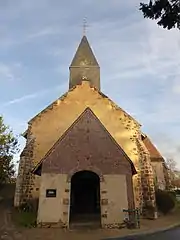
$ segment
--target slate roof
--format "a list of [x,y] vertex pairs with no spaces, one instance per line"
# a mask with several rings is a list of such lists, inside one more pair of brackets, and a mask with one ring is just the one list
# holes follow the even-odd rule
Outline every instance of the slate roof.
[[152,161],[164,161],[164,159],[160,153],[152,142],[149,138],[150,137],[145,136],[144,135],[142,139],[144,143],[150,154],[151,160]]
[[99,65],[91,48],[86,36],[83,36],[83,37],[79,45],[75,55],[70,66],[70,67],[74,67],[79,66],[83,63],[87,66],[99,66]]

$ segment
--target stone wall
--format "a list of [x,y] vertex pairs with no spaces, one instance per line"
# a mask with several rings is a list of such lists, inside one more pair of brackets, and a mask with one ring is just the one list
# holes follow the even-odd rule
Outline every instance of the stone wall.
[[134,208],[134,201],[132,179],[132,175],[136,173],[136,171],[133,164],[120,147],[114,140],[107,131],[101,123],[88,107],[77,120],[72,125],[58,141],[48,153],[43,161],[42,166],[42,173],[63,174],[67,174],[71,176],[76,172],[84,170],[88,170],[92,171],[96,173],[100,176],[111,174],[112,175],[123,175],[127,180],[127,191],[126,195],[128,200],[129,208]]
[[143,142],[139,139],[138,141],[137,139],[137,145],[139,149],[139,153],[140,157],[139,162],[141,166],[140,168],[141,176],[142,196],[142,212],[145,217],[150,218],[155,218],[156,208],[155,197],[155,193],[154,178],[153,171],[150,158],[150,155]]
[[154,172],[154,178],[156,182],[155,181],[156,186],[155,187],[159,189],[164,190],[166,187],[165,175],[164,170],[163,162],[158,161],[158,162],[153,161],[153,163],[151,160],[151,164],[153,168]]
[[139,155],[136,140],[140,134],[140,125],[130,116],[115,104],[106,96],[99,92],[94,88],[90,88],[89,83],[86,81],[77,86],[52,104],[44,110],[29,122],[31,133],[35,138],[31,145],[29,145],[30,153],[28,153],[29,150],[24,154],[26,165],[24,172],[24,176],[28,176],[24,180],[23,190],[27,186],[26,195],[23,191],[23,196],[34,197],[38,196],[39,181],[39,177],[32,177],[30,173],[30,168],[34,166],[44,157],[47,152],[87,107],[91,108],[92,110],[115,140],[121,147],[127,155],[133,162],[139,175],[133,177],[135,201],[136,207],[140,206],[142,192],[141,188],[141,184],[139,160]]
[[19,166],[17,179],[16,183],[16,187],[14,201],[14,206],[17,207],[26,202],[27,200],[32,198],[32,196],[31,191],[34,186],[34,181],[33,181],[35,177],[31,172],[32,168],[34,167],[33,162],[33,153],[35,144],[35,139],[31,132],[31,128],[29,126],[29,128],[26,145],[20,156],[20,161]]
[[165,163],[164,161],[163,166],[164,175],[166,186],[166,190],[170,190],[172,187],[171,178],[169,172],[169,170],[165,164]]
[[18,174],[16,182],[15,194],[14,199],[14,205],[15,207],[19,207],[21,202],[23,189],[23,179],[24,175],[25,165],[26,158],[21,153],[20,158],[19,166],[18,170]]
[[[38,225],[43,225],[49,223],[53,224],[54,223],[58,224],[60,228],[61,227],[68,227],[69,223],[70,198],[70,184],[67,180],[67,175],[65,174],[42,174],[41,182],[40,187],[39,204],[37,220]],[[49,189],[56,189],[56,197],[52,198],[47,198],[46,195],[46,190]]]
[[[47,225],[52,226],[65,227],[69,227],[70,211],[70,206],[71,204],[70,199],[71,185],[71,181],[68,181],[69,178],[67,174],[61,174],[43,173],[41,181],[40,192],[38,215],[37,221],[39,226]],[[116,174],[112,175],[108,174],[109,175],[103,175],[103,178],[100,178],[100,201],[101,209],[100,213],[101,223],[102,228],[114,228],[119,227],[122,223],[125,216],[122,209],[128,209],[127,188],[127,181],[125,175]],[[56,189],[56,197],[52,198],[46,198],[46,189]],[[118,190],[113,186],[118,186]]]

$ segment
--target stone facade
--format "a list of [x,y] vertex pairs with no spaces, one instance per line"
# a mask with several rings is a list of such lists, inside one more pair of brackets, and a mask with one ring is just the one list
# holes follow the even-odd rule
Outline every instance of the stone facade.
[[156,188],[164,190],[164,189],[168,189],[170,186],[170,185],[167,167],[166,166],[165,161],[164,159],[155,146],[152,142],[148,137],[144,135],[142,138],[144,144],[148,151],[150,155],[151,164],[153,168],[153,172],[155,185]]
[[166,190],[168,190],[172,189],[172,184],[170,175],[169,170],[164,161],[163,165],[164,177],[165,178]]
[[[18,206],[27,200],[39,198],[43,200],[44,196],[42,192],[46,184],[42,182],[45,177],[43,174],[49,174],[49,179],[51,174],[57,174],[57,178],[64,176],[67,180],[64,186],[64,191],[70,188],[69,183],[72,175],[77,171],[88,169],[96,172],[101,179],[108,179],[110,185],[106,185],[101,181],[101,188],[102,200],[104,192],[108,193],[105,199],[115,201],[115,192],[111,192],[112,183],[116,186],[114,179],[118,179],[122,176],[125,176],[127,189],[125,198],[127,198],[127,205],[130,209],[135,206],[141,209],[143,214],[147,217],[154,218],[156,209],[155,202],[155,192],[154,179],[150,153],[143,142],[140,124],[122,109],[119,107],[100,91],[100,84],[99,79],[100,75],[99,66],[95,58],[91,56],[92,52],[87,45],[87,39],[85,39],[82,46],[89,49],[78,50],[81,54],[75,57],[70,68],[70,88],[68,92],[54,102],[28,122],[28,129],[26,133],[27,142],[26,146],[21,155],[14,202],[14,206]],[[121,202],[119,194],[118,200],[116,199],[116,207],[113,208],[114,204],[108,204],[106,209],[102,214],[103,227],[111,225],[112,219],[106,217],[110,212],[112,218],[119,206],[117,202]],[[73,130],[75,133],[67,138],[64,137],[83,114],[87,113],[78,130],[82,135]],[[90,74],[77,81],[76,79],[78,68],[87,70],[85,74]],[[61,220],[67,226],[66,220],[62,220],[68,216],[67,208]],[[101,151],[95,150],[96,145],[102,146]],[[39,222],[41,222],[42,213],[39,209]],[[64,203],[68,201],[67,193],[65,198]],[[77,139],[81,144],[76,146]],[[102,138],[97,141],[95,136]],[[76,159],[73,166],[72,158]],[[32,174],[33,168],[37,175]],[[61,156],[66,156],[66,159],[61,159]],[[91,74],[94,67],[96,72]],[[88,56],[81,56],[88,52]],[[78,146],[83,145],[85,150]],[[108,145],[104,140],[109,141]],[[83,162],[86,158],[86,164]],[[105,137],[103,132],[106,132]],[[87,60],[82,62],[83,59]],[[61,138],[61,144],[59,144]]]
[[[38,213],[38,217],[37,219],[40,226],[53,223],[59,224],[59,227],[69,227],[70,209],[70,197],[71,183],[67,180],[68,178],[67,174],[42,173],[42,183],[40,188],[40,192]],[[101,227],[103,228],[116,227],[121,225],[124,219],[124,215],[122,209],[128,209],[127,188],[126,176],[118,174],[108,175],[104,174],[100,182],[100,193],[101,211],[100,215],[101,219]],[[56,198],[46,198],[45,193],[47,188],[53,188],[57,189],[57,194]],[[119,191],[113,186],[117,185],[118,183]]]
[[[31,195],[33,180],[35,177],[31,172],[34,165],[33,164],[33,153],[35,145],[35,139],[32,135],[31,133],[31,129],[29,126],[29,130],[28,132],[26,145],[20,156],[20,161],[19,165],[18,174],[17,178],[15,195],[14,200],[14,206],[18,207],[22,204],[26,202],[26,200],[31,198],[34,197],[38,198],[38,194],[33,196]],[[37,190],[37,185],[36,188]]]
[[[70,126],[76,119],[86,108],[86,107],[90,107],[95,114],[110,133],[113,137],[120,145],[127,155],[133,162],[135,166],[138,165],[138,156],[137,147],[135,141],[137,135],[139,130],[139,126],[137,122],[133,119],[121,109],[116,106],[113,102],[93,88],[90,87],[88,82],[83,82],[82,85],[77,86],[74,90],[68,92],[67,96],[63,99],[59,99],[48,108],[31,121],[28,123],[31,127],[32,135],[36,138],[35,143],[32,160],[32,165],[35,166],[44,156],[47,152],[59,138]],[[30,187],[32,196],[37,194],[36,190],[39,179],[39,177],[35,177],[34,184],[36,185]],[[138,201],[139,197],[139,194],[135,192],[135,195],[137,195],[136,200]],[[114,125],[110,124],[114,121]],[[64,112],[62,117],[62,111]],[[70,110],[71,114],[68,114]],[[51,120],[51,126],[49,123]],[[136,181],[136,178],[133,179]]]
[[[44,111],[31,120],[29,123],[32,135],[35,137],[33,153],[31,166],[35,166],[44,157],[47,152],[71,125],[86,108],[87,107],[91,108],[94,113],[99,119],[118,144],[120,145],[126,154],[132,161],[138,173],[133,178],[135,202],[135,207],[141,207],[142,203],[142,184],[141,169],[141,165],[139,160],[143,150],[138,146],[137,141],[141,142],[140,135],[140,125],[131,117],[118,107],[109,99],[95,89],[90,87],[88,82],[86,81],[67,93],[66,97],[59,99],[51,105]],[[40,177],[35,176],[28,184],[28,197],[33,196],[37,196],[37,185],[39,188],[39,181]],[[50,120],[53,124],[49,125]],[[144,185],[147,185],[146,179]],[[147,171],[147,166],[145,170]]]
[[141,185],[142,191],[141,208],[144,216],[145,216],[148,218],[154,218],[156,213],[155,192],[154,179],[153,171],[150,158],[150,155],[147,149],[142,141],[137,140],[137,144],[139,149],[140,156],[139,160],[141,176]]
[[[61,202],[63,194],[59,192],[59,198],[52,200],[46,199],[44,195],[45,189],[49,186],[59,189],[69,189],[70,187],[71,177],[77,172],[82,170],[91,171],[95,173],[99,176],[101,184],[100,185],[100,192],[106,191],[106,193],[100,194],[101,198],[101,222],[103,227],[111,224],[120,225],[123,221],[123,208],[134,209],[134,199],[132,177],[136,172],[134,165],[117,143],[114,140],[98,119],[88,107],[54,145],[34,171],[39,173],[38,168],[41,168],[41,176],[46,176],[46,180],[42,180],[43,189],[41,190],[42,194],[40,194],[39,215],[39,222],[47,221],[49,215],[51,213],[46,213],[46,208],[50,208],[53,201]],[[67,212],[67,216],[63,216],[57,213],[55,221],[59,222],[60,220],[64,224],[68,224],[67,221],[69,214],[70,202],[69,195],[66,194],[67,203],[59,206],[63,211]],[[64,176],[66,179],[62,181],[66,184],[61,186],[61,182],[54,184],[56,180],[56,174],[58,179]],[[119,188],[118,195],[115,185]],[[45,206],[41,207],[41,202]],[[52,214],[52,218],[54,218],[55,214]],[[47,184],[43,183],[47,180]]]
[[154,173],[154,179],[156,187],[157,188],[162,190],[166,190],[165,189],[167,185],[165,177],[164,167],[162,162],[153,162],[155,161],[151,162]]

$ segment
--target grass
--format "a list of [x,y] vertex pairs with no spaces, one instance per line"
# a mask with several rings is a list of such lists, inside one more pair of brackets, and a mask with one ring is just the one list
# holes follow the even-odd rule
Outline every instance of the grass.
[[23,227],[27,227],[29,228],[36,227],[36,225],[37,213],[35,212],[27,212],[21,211],[18,209],[14,209],[13,213],[12,214],[12,219],[15,225]]

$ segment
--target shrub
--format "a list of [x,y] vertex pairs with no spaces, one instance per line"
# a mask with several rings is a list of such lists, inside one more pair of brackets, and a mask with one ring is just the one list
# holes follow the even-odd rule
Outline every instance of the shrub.
[[15,210],[13,214],[13,219],[14,223],[18,226],[28,227],[29,228],[36,227],[36,217],[37,219],[36,213],[32,212],[22,212]]
[[157,190],[156,193],[156,202],[158,210],[162,212],[164,214],[166,214],[172,210],[175,206],[175,198],[173,194],[167,191],[159,190]]
[[33,212],[33,205],[29,202],[25,203],[23,203],[19,208],[20,211],[23,212]]
[[25,212],[37,212],[38,206],[38,199],[32,199],[34,200],[29,200],[26,202],[22,204],[21,205],[19,208],[20,211]]
[[176,202],[176,192],[174,191],[168,191],[168,192],[174,199]]
[[180,190],[178,189],[176,190],[175,191],[176,194],[180,195]]
[[27,201],[26,203],[22,204],[19,208],[15,208],[12,215],[12,218],[15,224],[17,224],[19,226],[27,227],[31,228],[32,227],[36,227],[37,209],[37,202],[35,201]]

